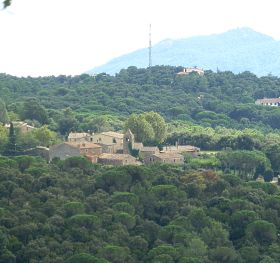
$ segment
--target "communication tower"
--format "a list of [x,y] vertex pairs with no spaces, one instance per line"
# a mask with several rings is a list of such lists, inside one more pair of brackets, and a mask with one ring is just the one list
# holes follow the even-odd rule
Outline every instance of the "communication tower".
[[149,67],[152,67],[152,48],[151,33],[151,25],[150,23],[149,30]]

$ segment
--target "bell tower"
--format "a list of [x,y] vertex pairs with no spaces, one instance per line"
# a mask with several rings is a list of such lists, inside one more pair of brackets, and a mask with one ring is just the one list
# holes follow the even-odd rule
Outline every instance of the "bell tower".
[[134,136],[130,129],[128,129],[124,135],[123,140],[123,153],[126,154],[130,154],[131,150],[134,148],[134,144],[135,140]]

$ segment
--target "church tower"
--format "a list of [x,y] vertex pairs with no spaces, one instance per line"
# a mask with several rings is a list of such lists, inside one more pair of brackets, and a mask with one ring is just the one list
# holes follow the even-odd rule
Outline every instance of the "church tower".
[[123,153],[126,154],[130,154],[131,150],[134,148],[134,144],[135,140],[134,136],[130,129],[128,129],[124,135],[123,140]]

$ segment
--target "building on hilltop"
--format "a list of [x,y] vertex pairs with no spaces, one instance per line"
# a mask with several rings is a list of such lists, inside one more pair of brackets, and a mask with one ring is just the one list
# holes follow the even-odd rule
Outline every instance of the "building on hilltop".
[[145,157],[144,160],[144,164],[150,164],[158,162],[161,163],[174,164],[179,165],[183,165],[184,163],[184,156],[180,154],[176,153],[166,152],[159,152],[161,153],[156,153]]
[[122,166],[123,165],[138,165],[141,163],[137,162],[136,158],[128,154],[114,154],[102,153],[98,158],[98,163],[100,163],[106,165]]
[[116,152],[118,151],[122,151],[123,149],[123,140],[124,134],[116,132],[111,131],[105,132],[104,132],[92,135],[92,142],[95,143],[105,144],[109,145],[111,144],[115,144],[115,148]]
[[[29,125],[25,122],[21,121],[14,121],[12,122],[14,127],[14,128],[19,130],[20,132],[24,134],[30,132],[35,129],[37,128],[31,125]],[[9,129],[10,128],[10,124],[5,124],[5,128]]]
[[176,144],[176,145],[169,146],[165,146],[163,150],[163,152],[169,153],[179,153],[179,154],[183,153],[187,153],[193,156],[194,157],[196,157],[200,155],[200,148],[190,145],[180,145]]
[[204,74],[204,70],[200,68],[194,67],[192,68],[184,68],[183,71],[177,73],[177,75],[189,75],[191,73],[196,73],[201,76],[205,75]]
[[96,160],[92,162],[97,162],[97,155],[98,156],[103,153],[102,152],[102,147],[99,145],[93,143],[87,142],[79,143],[70,142],[66,142],[56,145],[50,147],[49,152],[49,159],[51,160],[54,158],[58,158],[62,160],[66,159],[67,158],[76,156],[95,157],[94,159],[90,158],[92,159],[90,160]]
[[91,142],[93,141],[92,134],[84,132],[80,133],[72,132],[70,132],[68,136],[68,142]]
[[123,138],[123,153],[126,154],[130,154],[131,150],[134,149],[135,138],[133,133],[132,133],[130,129],[128,129],[124,135]]
[[262,99],[257,99],[255,102],[255,104],[265,106],[270,106],[279,107],[280,105],[280,98],[264,98]]
[[150,146],[148,147],[143,147],[143,148],[139,150],[139,156],[143,159],[154,154],[158,154],[160,152],[158,147],[154,146]]

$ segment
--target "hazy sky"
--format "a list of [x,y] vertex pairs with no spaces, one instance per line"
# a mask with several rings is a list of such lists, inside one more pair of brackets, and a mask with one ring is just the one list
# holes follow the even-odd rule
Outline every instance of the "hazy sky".
[[76,75],[102,64],[115,57],[148,46],[149,23],[152,23],[152,40],[153,44],[167,38],[173,39],[224,32],[237,27],[250,27],[255,30],[267,34],[280,41],[280,19],[279,10],[280,4],[279,0],[162,0],[13,0],[12,6],[4,10],[0,10],[0,28],[1,32],[0,45],[0,72],[19,76],[58,75],[63,74],[70,75]]

